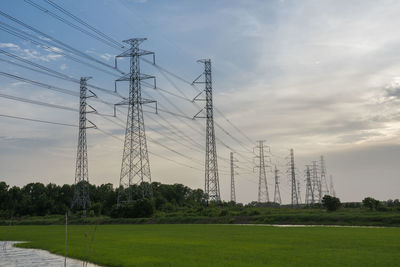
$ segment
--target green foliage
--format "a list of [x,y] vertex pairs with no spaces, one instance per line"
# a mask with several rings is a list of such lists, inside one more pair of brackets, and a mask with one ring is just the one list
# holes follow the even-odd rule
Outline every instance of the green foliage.
[[325,195],[322,200],[322,205],[329,211],[335,211],[341,207],[341,204],[340,199],[329,195]]
[[371,210],[377,210],[381,204],[380,201],[379,201],[375,199],[370,197],[365,197],[367,198],[364,198],[362,202],[364,207],[365,207]]
[[[173,212],[182,207],[190,208],[194,207],[198,208],[204,205],[204,196],[203,191],[199,189],[193,190],[183,185],[179,184],[169,185],[158,183],[134,185],[127,189],[114,189],[112,184],[103,184],[98,186],[87,184],[82,185],[88,188],[91,203],[91,207],[87,214],[100,215],[106,215],[116,217],[151,217],[154,213],[154,209],[169,212]],[[44,185],[40,183],[30,183],[21,188],[15,186],[11,188],[4,182],[0,182],[0,218],[10,218],[12,213],[15,217],[28,216],[62,215],[71,207],[72,200],[74,195],[75,185],[66,185],[60,186],[53,184]],[[118,194],[127,195],[130,194],[134,203],[127,206],[118,208],[114,207],[117,202],[117,198]],[[151,187],[153,192],[154,201],[142,200],[142,188]]]
[[152,201],[148,199],[140,199],[128,204],[122,204],[119,206],[114,206],[111,213],[111,216],[115,218],[120,218],[118,217],[127,218],[144,218],[151,217],[154,213],[154,205]]

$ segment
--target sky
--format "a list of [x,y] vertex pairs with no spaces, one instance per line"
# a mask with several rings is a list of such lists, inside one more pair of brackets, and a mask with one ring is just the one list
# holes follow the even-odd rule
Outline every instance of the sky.
[[[214,105],[221,113],[215,112],[217,148],[221,194],[223,201],[230,198],[229,148],[237,151],[238,166],[235,178],[237,201],[245,203],[257,200],[258,186],[258,172],[253,172],[255,140],[265,140],[271,151],[267,176],[270,199],[274,199],[274,178],[270,168],[276,165],[280,172],[280,189],[283,202],[290,203],[290,186],[287,168],[289,149],[294,148],[296,168],[303,202],[305,191],[305,166],[325,155],[328,175],[332,175],[337,196],[343,201],[359,201],[368,196],[383,200],[400,198],[399,160],[400,156],[399,121],[400,85],[400,38],[398,34],[400,1],[319,1],[315,0],[227,1],[85,0],[53,1],[91,25],[118,41],[136,37],[146,37],[140,48],[155,52],[157,64],[191,82],[204,70],[198,59],[210,58],[212,62]],[[109,67],[114,65],[114,57],[121,52],[54,18],[25,1],[3,0],[0,10],[99,61],[82,60],[97,68],[74,61],[56,46],[47,49],[4,31],[12,26],[35,36],[39,35],[0,15],[0,49],[75,78],[91,76],[90,83],[114,91],[114,81],[121,75]],[[181,183],[194,188],[204,188],[204,172],[205,120],[190,120],[202,107],[165,93],[143,86],[143,97],[156,100],[164,110],[185,114],[185,118],[161,112],[156,115],[151,106],[144,107],[152,180],[164,183]],[[73,127],[46,124],[0,117],[0,180],[19,186],[32,182],[64,184],[74,182],[78,130]],[[121,141],[94,129],[87,129],[90,182],[96,184],[111,183],[118,187],[123,145]],[[0,97],[0,114],[76,125],[79,119],[76,112],[45,107]],[[0,93],[75,108],[80,104],[78,98],[22,82],[0,74]],[[0,52],[0,68],[3,72],[78,92],[80,85],[19,67],[3,60],[16,61]],[[197,95],[197,91],[186,83],[173,77],[142,61],[141,72],[156,76],[158,87],[190,99]],[[124,128],[118,126],[126,121],[126,109],[122,108],[117,119],[89,114],[87,118],[104,131],[124,139]],[[103,114],[112,116],[113,110],[110,106],[91,100],[90,104]],[[61,17],[68,19],[46,2],[38,0],[33,2]],[[98,98],[113,103],[121,101],[116,97],[97,91]],[[128,95],[127,84],[117,84],[120,95]],[[199,145],[176,135],[180,131],[191,137]],[[122,59],[118,67],[128,71],[127,61]],[[181,163],[168,162],[165,157]]]

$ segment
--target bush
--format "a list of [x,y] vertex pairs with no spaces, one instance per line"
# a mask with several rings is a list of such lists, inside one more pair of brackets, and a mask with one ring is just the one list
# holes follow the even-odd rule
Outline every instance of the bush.
[[341,203],[339,198],[333,197],[334,196],[325,195],[322,200],[322,205],[329,211],[335,211],[341,207]]
[[380,206],[380,201],[379,201],[375,199],[370,197],[366,197],[362,202],[364,207],[365,207],[371,210],[377,210]]
[[125,204],[118,206],[114,206],[111,213],[111,217],[118,218],[146,218],[151,217],[154,213],[154,206],[152,201],[148,199],[141,199],[131,203]]

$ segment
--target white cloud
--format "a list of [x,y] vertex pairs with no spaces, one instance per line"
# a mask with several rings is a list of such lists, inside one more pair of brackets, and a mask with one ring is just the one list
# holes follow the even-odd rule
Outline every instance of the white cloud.
[[114,58],[114,55],[113,55],[107,53],[103,54],[102,54],[99,56],[107,61],[109,61]]
[[17,45],[12,43],[0,43],[0,48],[9,48],[14,50],[18,50],[21,48]]
[[66,64],[62,64],[60,67],[61,70],[63,70],[67,69],[67,65]]

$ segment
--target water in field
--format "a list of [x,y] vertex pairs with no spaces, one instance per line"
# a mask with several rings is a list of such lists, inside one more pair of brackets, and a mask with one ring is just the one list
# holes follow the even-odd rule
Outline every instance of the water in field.
[[[17,248],[12,245],[18,242],[14,242],[10,241],[6,242],[0,241],[0,267],[64,267],[64,257],[52,254],[43,250],[33,249]],[[67,258],[67,267],[81,267],[85,266],[90,267],[96,267],[97,265],[92,264],[88,263],[87,265],[81,261]]]

